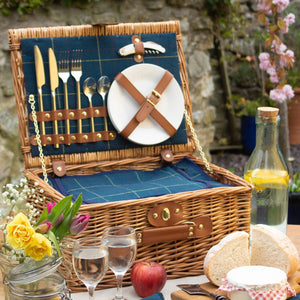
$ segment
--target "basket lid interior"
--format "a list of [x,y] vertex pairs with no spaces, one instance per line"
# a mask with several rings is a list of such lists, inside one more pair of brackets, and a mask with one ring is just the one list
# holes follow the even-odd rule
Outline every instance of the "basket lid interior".
[[[73,49],[82,49],[82,78],[80,84],[88,77],[98,78],[102,75],[107,75],[116,87],[114,79],[117,74],[131,67],[138,69],[137,74],[133,81],[139,81],[143,74],[143,66],[148,65],[170,71],[175,78],[171,79],[180,87],[185,109],[191,118],[191,109],[184,58],[182,50],[180,29],[178,20],[169,22],[122,24],[99,26],[88,25],[21,29],[9,30],[15,93],[20,125],[20,134],[26,169],[40,167],[39,150],[37,145],[32,142],[35,132],[34,124],[31,117],[31,108],[27,98],[29,94],[35,95],[36,103],[35,107],[38,112],[38,90],[36,84],[34,53],[33,49],[35,45],[39,45],[44,62],[46,81],[50,82],[49,75],[49,62],[46,54],[49,48],[53,48],[58,61],[64,53],[72,53]],[[154,142],[149,142],[149,138],[141,133],[138,140],[125,138],[116,130],[116,137],[108,141],[102,141],[90,143],[75,143],[70,145],[60,144],[58,148],[49,145],[42,147],[46,165],[51,165],[52,158],[65,160],[66,164],[86,163],[96,161],[159,155],[162,149],[168,148],[175,153],[194,152],[194,144],[184,118],[183,113],[176,132],[172,137],[154,139]],[[122,45],[130,43],[131,37],[138,34],[143,41],[154,40],[166,48],[166,54],[145,56],[143,62],[139,64],[134,61],[132,57],[120,58],[118,52]],[[51,110],[51,95],[50,84],[43,86],[43,96],[44,110]],[[70,76],[67,84],[69,99],[76,99],[76,81]],[[63,106],[64,94],[64,87],[61,81],[55,95],[58,109]],[[82,107],[88,107],[89,103],[81,90]],[[103,122],[103,118],[95,118],[95,128],[100,127]],[[115,87],[109,99],[120,99]],[[100,103],[103,99],[97,93],[92,100],[96,103]],[[114,120],[108,119],[109,129],[114,133]],[[58,121],[58,129],[64,131],[63,121]],[[82,120],[83,128],[88,127],[90,120]],[[76,120],[71,120],[71,126],[76,126]],[[169,100],[174,93],[174,87],[170,92]],[[118,100],[116,106],[112,105],[114,112],[119,104]],[[123,106],[124,116],[127,112],[126,106]],[[150,134],[156,136],[156,132],[151,129]],[[146,84],[152,85],[147,76]],[[177,89],[175,95],[179,94]],[[19,76],[20,72],[23,76]]]

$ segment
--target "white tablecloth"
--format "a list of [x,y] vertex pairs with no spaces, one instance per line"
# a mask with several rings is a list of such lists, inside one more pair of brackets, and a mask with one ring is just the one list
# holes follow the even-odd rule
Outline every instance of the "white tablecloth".
[[[197,276],[185,277],[169,280],[168,279],[164,287],[161,291],[163,295],[165,300],[171,300],[171,293],[180,289],[175,285],[184,283],[197,284],[201,284],[208,281],[205,275]],[[116,292],[116,288],[111,288],[109,289],[99,290],[95,291],[94,300],[112,300]],[[123,293],[124,297],[128,300],[137,300],[142,299],[135,292],[133,286],[123,287]],[[80,293],[72,293],[72,300],[88,300],[88,292],[82,292]],[[100,284],[101,286],[101,281]]]

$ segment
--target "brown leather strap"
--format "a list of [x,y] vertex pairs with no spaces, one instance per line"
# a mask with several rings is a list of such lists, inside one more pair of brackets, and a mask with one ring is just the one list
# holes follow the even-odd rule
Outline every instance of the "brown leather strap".
[[149,96],[148,96],[135,116],[135,117],[139,123],[145,120],[155,107],[156,104],[160,101],[161,97],[161,95],[168,85],[173,78],[173,76],[170,72],[166,70],[163,76],[157,85],[154,90],[152,90]]
[[161,160],[162,164],[166,165],[170,164],[174,161],[174,157],[173,152],[169,149],[163,149],[160,154],[161,156]]
[[[69,120],[87,119],[93,117],[95,118],[108,116],[106,107],[86,107],[88,108],[76,109],[65,109],[53,111],[40,111],[36,112],[38,122],[42,122],[43,121],[45,122],[57,120],[57,121],[70,119]],[[32,114],[30,114],[30,120],[33,122]]]
[[[54,134],[40,135],[42,144],[47,145],[60,144],[64,144],[85,143],[103,141],[114,140],[117,136],[116,132],[112,131],[99,131],[92,133],[93,132],[83,133],[60,134],[56,135]],[[37,145],[36,139],[36,135],[30,137],[30,143],[33,145]]]
[[54,174],[58,176],[59,177],[61,177],[65,175],[66,173],[65,161],[61,160],[53,160],[52,163],[53,170]]
[[202,216],[194,219],[187,223],[173,226],[145,229],[137,233],[137,239],[138,245],[143,245],[174,241],[183,240],[187,239],[200,238],[211,234],[212,230],[212,222],[210,216]]
[[150,114],[153,119],[172,137],[176,132],[176,130],[173,126],[155,107],[159,100],[159,95],[162,94],[165,89],[170,82],[172,80],[173,76],[170,72],[166,71],[162,78],[155,88],[147,98],[144,97],[128,79],[123,73],[119,73],[115,78],[116,81],[123,86],[124,89],[142,106],[134,117],[125,127],[120,133],[123,137],[127,138],[139,124],[141,122]]
[[144,45],[141,39],[138,35],[133,35],[131,39],[133,44],[134,44],[135,48],[134,60],[139,63],[143,61],[143,57],[145,52],[144,47]]
[[162,204],[155,205],[152,209],[149,210],[147,214],[147,218],[150,224],[155,227],[162,227],[174,225],[179,223],[183,221],[183,210],[182,206],[178,203],[172,201],[170,202],[166,202]]

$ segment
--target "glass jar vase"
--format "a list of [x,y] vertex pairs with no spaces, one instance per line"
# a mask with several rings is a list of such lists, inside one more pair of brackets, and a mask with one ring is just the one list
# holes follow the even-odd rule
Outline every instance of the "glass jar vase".
[[71,300],[71,292],[66,287],[65,279],[58,273],[54,273],[41,279],[35,282],[24,284],[16,284],[6,281],[5,282],[8,286],[10,296],[10,300],[34,300],[32,299],[39,300]]

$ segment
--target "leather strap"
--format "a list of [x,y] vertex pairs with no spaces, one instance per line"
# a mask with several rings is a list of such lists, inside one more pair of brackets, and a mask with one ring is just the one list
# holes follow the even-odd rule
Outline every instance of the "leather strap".
[[135,47],[135,49],[134,60],[139,63],[143,61],[143,57],[145,52],[144,47],[144,45],[141,39],[138,35],[133,35],[135,36],[132,36],[131,40]]
[[140,123],[147,118],[149,114],[171,137],[176,133],[176,129],[173,126],[155,107],[159,100],[160,100],[160,96],[163,92],[174,76],[170,72],[166,71],[162,78],[155,88],[147,98],[144,97],[128,79],[124,74],[120,72],[115,78],[115,79],[133,98],[141,107],[137,113],[132,119],[125,127],[125,128],[119,133],[126,138],[130,137],[129,136]]
[[137,241],[138,245],[143,245],[174,241],[204,237],[211,234],[212,230],[212,222],[210,216],[202,216],[191,220],[191,222],[186,222],[188,223],[172,226],[147,229],[137,232]]
[[[53,111],[40,111],[36,112],[38,122],[45,122],[57,120],[57,121],[70,119],[69,120],[87,119],[92,117],[96,118],[97,117],[103,117],[108,116],[107,109],[106,107],[86,107],[88,108],[76,109],[65,109]],[[30,119],[33,123],[32,113],[30,115]]]
[[[116,132],[112,131],[99,131],[95,132],[81,133],[59,134],[57,135],[53,134],[49,134],[43,135],[40,136],[42,144],[46,145],[61,144],[68,144],[66,145],[77,143],[85,143],[103,141],[114,140],[117,136]],[[30,137],[30,143],[33,145],[37,145],[36,139],[36,135]]]
[[178,223],[183,221],[183,210],[182,206],[178,203],[174,202],[170,201],[172,202],[166,202],[162,204],[158,204],[148,211],[147,218],[150,224],[155,227],[162,227],[174,225]]
[[174,159],[174,157],[173,152],[169,149],[163,149],[160,154],[161,156],[161,161],[163,165],[167,165],[172,163]]
[[65,175],[66,174],[65,161],[61,160],[53,160],[52,163],[53,171],[56,176],[61,177]]

